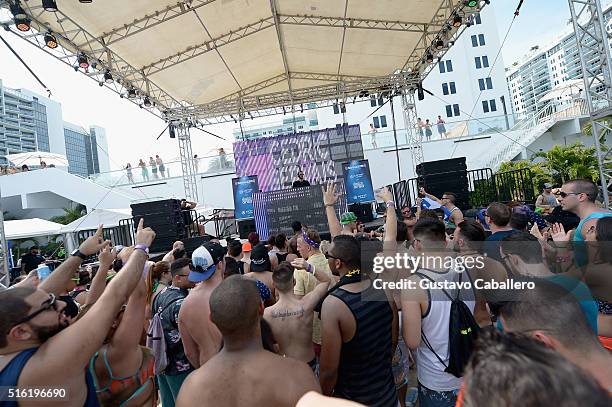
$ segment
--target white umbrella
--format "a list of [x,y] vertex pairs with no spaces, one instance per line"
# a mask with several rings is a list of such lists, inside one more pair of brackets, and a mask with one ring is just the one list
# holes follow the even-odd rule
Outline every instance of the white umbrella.
[[41,161],[44,161],[48,166],[53,165],[57,167],[68,167],[69,165],[67,158],[63,155],[41,151],[35,151],[33,152],[29,152],[7,155],[6,158],[16,166],[20,166],[24,165],[31,166],[39,166]]
[[560,84],[553,88],[538,100],[541,102],[551,100],[555,100],[559,97],[564,97],[571,96],[579,94],[584,86],[584,83],[582,79],[575,79]]

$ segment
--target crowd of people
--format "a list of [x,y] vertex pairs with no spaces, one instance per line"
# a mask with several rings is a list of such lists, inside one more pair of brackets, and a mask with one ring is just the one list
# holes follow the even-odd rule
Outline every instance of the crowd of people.
[[[424,136],[426,141],[430,141],[433,134],[432,130],[433,124],[428,118],[424,122],[421,118],[417,118],[417,130],[422,140]],[[435,124],[439,135],[441,139],[447,138],[446,123],[439,114]]]
[[[559,213],[541,216],[525,204],[493,202],[484,209],[463,212],[455,205],[456,195],[448,191],[439,199],[422,189],[416,206],[397,207],[391,192],[384,188],[376,194],[385,207],[384,229],[368,231],[351,212],[338,216],[334,208],[339,196],[332,183],[323,187],[323,200],[329,228],[328,236],[296,219],[290,236],[278,232],[263,242],[255,231],[246,239],[210,240],[187,255],[184,243],[179,241],[157,262],[149,261],[148,249],[156,234],[139,222],[134,247],[114,248],[102,238],[101,228],[46,278],[39,278],[34,269],[18,283],[0,293],[0,386],[65,388],[69,397],[65,405],[142,406],[222,406],[332,406],[337,405],[406,406],[410,369],[416,369],[419,406],[610,406],[612,390],[612,212],[595,206],[598,189],[590,180],[572,180],[561,185],[558,195]],[[83,269],[82,262],[97,254],[96,266]],[[424,200],[439,202],[440,208],[434,210],[423,207]],[[409,258],[409,268],[394,259]],[[21,399],[19,405],[41,405]],[[540,203],[553,206],[545,196]]]
[[[20,166],[14,165],[0,165],[0,175],[9,175],[24,172],[28,172],[32,170],[27,164],[24,164]],[[56,165],[52,164],[47,165],[46,162],[41,160],[38,166],[32,169],[37,169],[54,168]]]

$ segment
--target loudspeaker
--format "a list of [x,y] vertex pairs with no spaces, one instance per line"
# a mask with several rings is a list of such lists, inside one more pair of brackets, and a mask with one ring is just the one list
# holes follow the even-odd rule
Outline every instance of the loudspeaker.
[[131,205],[134,227],[136,228],[141,218],[144,218],[144,226],[152,228],[156,232],[156,237],[150,248],[150,253],[165,252],[170,250],[174,241],[181,240],[187,236],[187,230],[183,214],[180,205],[180,201],[175,199],[167,199],[163,200],[141,203]]
[[363,223],[370,222],[374,220],[372,206],[369,202],[364,204],[354,204],[348,205],[348,210],[354,213],[359,221]]
[[185,247],[186,255],[190,258],[194,250],[201,246],[203,244],[211,240],[214,236],[206,235],[204,236],[200,236],[191,238],[187,238],[182,240]]
[[252,220],[248,220],[238,221],[238,232],[241,239],[247,239],[250,232],[256,232],[256,228],[255,219],[250,219]]
[[467,171],[466,158],[464,157],[458,157],[460,158],[442,160],[425,162],[420,164],[416,166],[416,172],[418,176],[430,175],[435,174],[452,172],[459,171]]

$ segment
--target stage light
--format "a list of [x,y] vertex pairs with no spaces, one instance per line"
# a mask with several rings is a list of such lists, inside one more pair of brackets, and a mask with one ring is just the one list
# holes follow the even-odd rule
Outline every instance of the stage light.
[[108,69],[104,74],[104,82],[108,84],[114,83],[113,82],[113,77],[110,71]]
[[478,5],[479,1],[477,0],[469,0],[464,3],[469,7],[476,7]]
[[426,58],[426,61],[431,64],[434,60],[434,56],[432,54],[428,54]]
[[10,6],[10,10],[16,20],[18,19],[22,20],[23,19],[27,19],[27,15],[24,10],[21,6],[19,1],[17,1],[12,5]]
[[15,18],[14,20],[16,27],[19,31],[26,32],[30,30],[31,28],[31,21],[30,19],[26,17],[27,18]]
[[440,39],[435,42],[435,48],[438,50],[442,50],[444,47],[444,41]]
[[417,86],[417,93],[418,99],[419,101],[423,101],[425,98],[424,91],[421,83],[420,82]]
[[176,138],[175,128],[173,124],[171,122],[168,127],[169,133],[170,138]]
[[137,97],[136,90],[134,88],[130,88],[132,89],[129,89],[127,95],[129,99],[133,99]]
[[52,49],[54,49],[58,47],[58,43],[56,37],[50,32],[49,32],[45,34],[44,39],[46,46]]
[[87,69],[89,66],[89,62],[86,55],[82,53],[80,54],[79,54],[77,59],[78,61],[78,66],[83,69]]
[[145,97],[143,103],[145,107],[151,107],[152,105],[152,104],[149,98],[147,97]]
[[462,17],[458,15],[455,15],[453,18],[453,27],[458,28],[462,25]]
[[57,12],[58,10],[58,8],[55,0],[42,0],[42,5],[45,11],[50,12]]

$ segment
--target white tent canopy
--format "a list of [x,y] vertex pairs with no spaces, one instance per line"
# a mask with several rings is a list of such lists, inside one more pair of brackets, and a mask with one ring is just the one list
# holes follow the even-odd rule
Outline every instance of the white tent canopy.
[[131,209],[115,209],[111,210],[103,209],[95,209],[83,217],[82,217],[61,228],[61,234],[77,232],[84,230],[90,230],[98,228],[102,224],[105,228],[110,227],[115,227],[119,225],[119,221],[127,218],[131,218]]
[[560,97],[566,99],[575,95],[579,95],[584,87],[584,83],[583,79],[576,79],[561,83],[553,88],[539,99],[540,102],[551,100],[555,100]]
[[[380,2],[369,0],[334,1],[323,0],[106,0],[86,4],[74,1],[58,2],[58,13],[45,12],[38,2],[21,2],[37,31],[41,33],[52,30],[65,53],[56,57],[71,65],[78,66],[77,55],[86,56],[89,62],[88,75],[139,104],[147,97],[153,106],[151,110],[163,115],[168,111],[176,118],[180,109],[192,110],[181,112],[204,118],[261,112],[268,109],[299,105],[343,97],[357,97],[419,82],[434,65],[435,58],[442,58],[459,30],[452,25],[458,17],[464,22],[484,6],[485,1],[469,7],[464,0],[387,0]],[[410,79],[396,79],[397,72],[410,74]],[[105,73],[112,74],[113,80],[106,81]],[[30,36],[27,41],[38,41]]]
[[58,235],[62,233],[60,231],[63,225],[38,218],[31,218],[33,219],[13,220],[5,221],[4,225],[6,240],[22,239],[29,238]]

